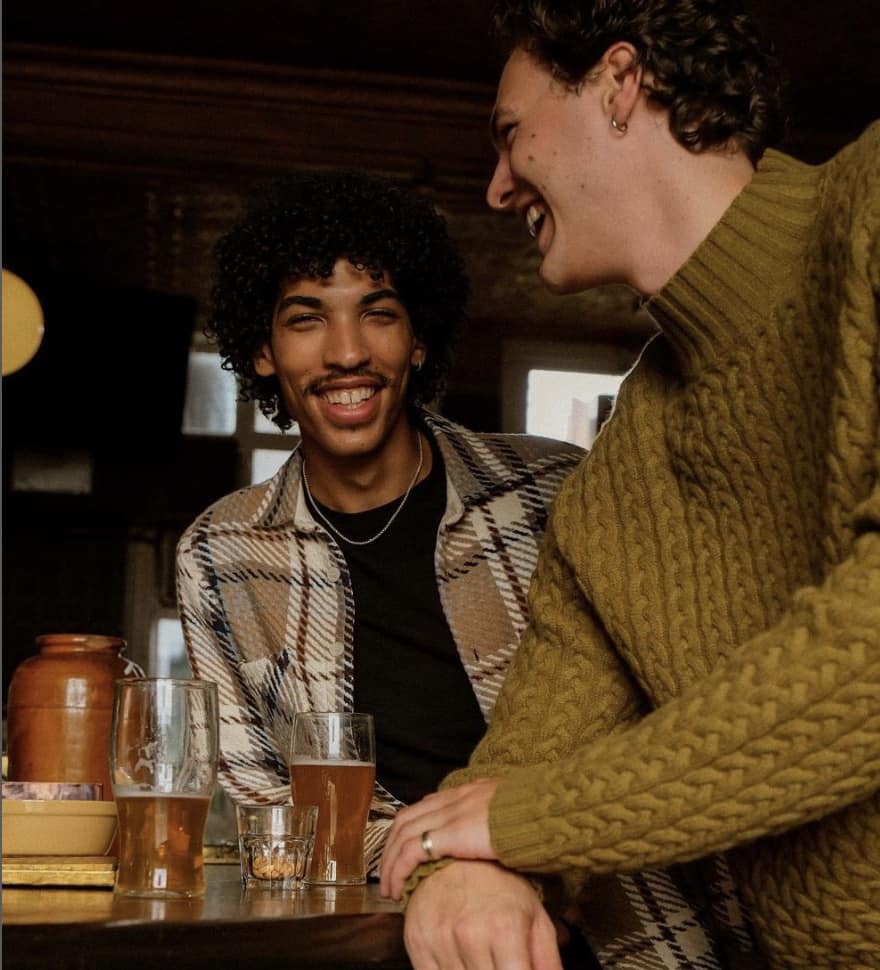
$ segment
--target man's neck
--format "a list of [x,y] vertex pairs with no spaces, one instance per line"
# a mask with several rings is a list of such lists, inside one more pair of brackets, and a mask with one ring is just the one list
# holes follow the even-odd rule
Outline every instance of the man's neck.
[[644,296],[654,295],[672,278],[709,234],[741,191],[749,184],[755,169],[743,150],[711,149],[697,153],[688,150],[673,139],[667,128],[651,145],[654,158],[645,170],[649,172],[646,190],[642,196],[641,227],[631,263],[633,274],[631,285]]
[[431,448],[424,437],[410,420],[405,420],[379,450],[362,455],[333,455],[304,439],[301,448],[308,478],[309,491],[313,499],[333,510],[348,513],[355,513],[382,506],[400,497],[413,485],[418,467],[417,481],[423,480],[430,471],[432,464]]

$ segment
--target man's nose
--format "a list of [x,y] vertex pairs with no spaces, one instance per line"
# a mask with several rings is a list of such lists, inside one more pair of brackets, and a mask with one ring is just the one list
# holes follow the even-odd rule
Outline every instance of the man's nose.
[[489,206],[496,210],[503,211],[509,208],[513,199],[515,186],[506,157],[499,157],[493,175],[486,192],[486,199]]
[[359,320],[343,321],[331,327],[325,347],[325,364],[349,370],[365,365],[370,359],[370,351]]

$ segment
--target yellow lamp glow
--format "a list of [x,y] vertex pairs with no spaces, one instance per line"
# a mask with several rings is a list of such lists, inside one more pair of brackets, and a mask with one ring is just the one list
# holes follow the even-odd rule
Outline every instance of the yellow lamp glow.
[[44,317],[39,301],[32,289],[20,277],[4,268],[2,272],[2,375],[6,376],[18,370],[30,361],[39,348],[44,332]]

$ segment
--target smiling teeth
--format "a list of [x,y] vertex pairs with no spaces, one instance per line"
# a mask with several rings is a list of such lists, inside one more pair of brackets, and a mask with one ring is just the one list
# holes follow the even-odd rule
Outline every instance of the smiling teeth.
[[370,398],[376,393],[376,389],[371,387],[361,387],[357,388],[340,390],[329,390],[324,392],[323,396],[330,404],[352,406],[361,403]]
[[526,215],[526,221],[529,234],[532,238],[536,238],[539,224],[543,218],[544,212],[538,206],[533,204],[528,209]]

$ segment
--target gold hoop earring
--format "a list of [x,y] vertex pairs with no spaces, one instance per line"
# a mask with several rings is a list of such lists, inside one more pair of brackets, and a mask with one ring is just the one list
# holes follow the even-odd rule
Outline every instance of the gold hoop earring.
[[628,123],[626,122],[618,123],[615,116],[613,114],[611,120],[611,126],[614,130],[619,132],[621,134],[625,134],[628,129]]

